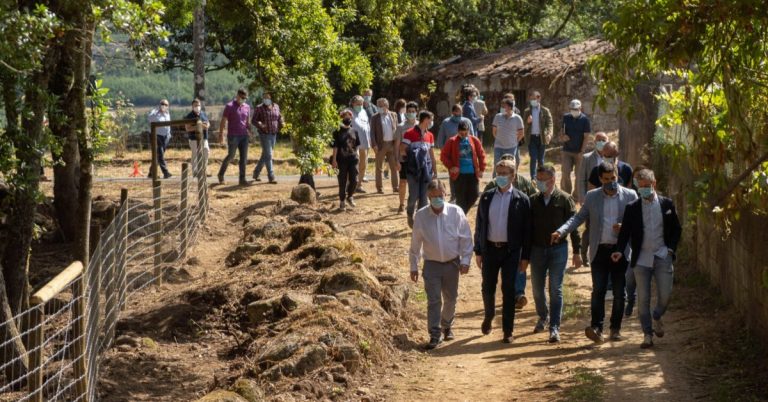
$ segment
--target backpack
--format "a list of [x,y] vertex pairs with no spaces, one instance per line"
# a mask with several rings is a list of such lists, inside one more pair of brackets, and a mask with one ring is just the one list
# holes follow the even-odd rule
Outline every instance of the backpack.
[[432,179],[432,161],[429,153],[430,147],[429,143],[422,141],[409,143],[406,155],[406,174],[421,179],[426,182]]

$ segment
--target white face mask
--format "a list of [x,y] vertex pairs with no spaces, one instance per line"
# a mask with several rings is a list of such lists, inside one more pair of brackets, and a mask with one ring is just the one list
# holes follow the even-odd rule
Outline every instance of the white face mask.
[[200,113],[201,109],[201,106],[193,106],[192,108],[193,112],[198,113]]
[[578,110],[571,110],[570,113],[574,118],[578,118],[581,114],[582,113]]

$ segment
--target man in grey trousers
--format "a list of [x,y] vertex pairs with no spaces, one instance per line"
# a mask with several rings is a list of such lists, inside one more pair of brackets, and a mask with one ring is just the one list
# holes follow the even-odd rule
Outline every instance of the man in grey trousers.
[[422,274],[428,302],[427,320],[430,340],[425,349],[434,349],[444,340],[454,340],[454,335],[451,329],[454,321],[458,289],[459,276],[468,272],[473,250],[472,236],[468,221],[462,209],[455,205],[445,202],[445,190],[441,181],[434,179],[427,185],[427,195],[429,199],[429,204],[415,213],[409,257],[411,281],[417,282],[419,261],[423,255],[424,263]]

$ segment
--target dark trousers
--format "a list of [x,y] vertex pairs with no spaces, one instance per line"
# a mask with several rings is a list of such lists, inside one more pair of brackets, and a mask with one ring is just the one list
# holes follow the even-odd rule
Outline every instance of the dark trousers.
[[226,156],[223,160],[218,175],[223,177],[230,162],[235,156],[236,152],[239,152],[239,180],[245,180],[246,172],[246,167],[248,151],[249,137],[248,135],[244,135],[240,136],[227,136],[227,143],[228,151]]
[[613,296],[613,302],[610,323],[610,328],[614,330],[620,330],[624,312],[625,302],[624,288],[625,286],[625,274],[628,264],[627,260],[623,257],[618,263],[614,263],[610,258],[614,245],[599,245],[597,249],[597,253],[590,265],[593,285],[593,290],[591,296],[591,309],[592,313],[591,326],[596,328],[603,329],[605,315],[605,297],[608,286],[609,278],[612,284]]
[[505,336],[512,334],[514,325],[515,311],[515,279],[520,261],[521,249],[510,250],[505,247],[497,248],[489,244],[483,253],[482,278],[482,292],[485,314],[485,319],[492,319],[495,315],[495,296],[499,273],[501,273],[502,307],[502,328]]
[[348,197],[352,197],[355,191],[357,185],[359,160],[356,158],[337,158],[338,173],[339,197],[340,201],[345,201]]
[[164,156],[167,147],[170,141],[170,135],[157,135],[157,155],[158,165],[163,174],[166,176],[169,174]]
[[479,186],[479,181],[473,172],[469,174],[460,174],[455,181],[451,180],[451,183],[455,183],[455,190],[456,204],[467,214],[469,210],[474,204],[478,198]]

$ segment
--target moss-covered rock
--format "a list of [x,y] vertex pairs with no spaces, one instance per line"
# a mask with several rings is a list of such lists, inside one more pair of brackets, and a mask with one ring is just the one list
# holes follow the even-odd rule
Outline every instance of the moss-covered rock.
[[237,393],[230,391],[218,389],[204,396],[195,402],[249,402],[249,401]]

